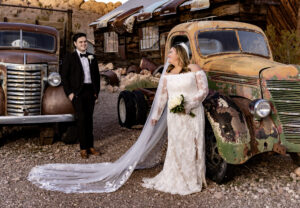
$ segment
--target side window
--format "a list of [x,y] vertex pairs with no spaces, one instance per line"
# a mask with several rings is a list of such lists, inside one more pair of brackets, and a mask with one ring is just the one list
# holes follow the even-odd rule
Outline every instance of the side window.
[[149,27],[145,27],[141,28],[140,33],[140,49],[141,51],[154,50],[159,50],[159,31],[158,26],[153,26]]
[[118,34],[115,32],[105,32],[104,35],[104,52],[107,53],[114,52],[118,52]]
[[183,35],[177,35],[179,36],[174,36],[172,39],[171,43],[171,47],[170,48],[175,45],[178,44],[182,43],[182,42],[186,44],[189,50],[189,56],[191,60],[192,56],[192,51],[190,46],[190,42],[187,36]]

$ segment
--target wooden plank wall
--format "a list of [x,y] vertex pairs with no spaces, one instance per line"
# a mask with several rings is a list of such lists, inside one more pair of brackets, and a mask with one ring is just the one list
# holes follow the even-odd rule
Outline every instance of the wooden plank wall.
[[280,6],[271,6],[273,5],[268,6],[267,20],[267,24],[271,24],[275,26],[276,30],[279,32],[282,30],[294,30],[297,28],[298,6],[298,0],[279,0],[280,2]]

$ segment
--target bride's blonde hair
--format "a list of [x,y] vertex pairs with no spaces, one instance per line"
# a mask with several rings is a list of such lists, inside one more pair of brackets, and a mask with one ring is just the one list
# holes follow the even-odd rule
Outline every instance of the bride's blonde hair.
[[[172,46],[172,48],[174,48],[178,56],[178,60],[179,64],[182,68],[182,69],[181,73],[188,72],[191,70],[188,68],[189,62],[189,60],[187,52],[185,48],[179,44],[176,45]],[[174,65],[170,64],[167,69],[166,71],[169,72],[174,68]]]

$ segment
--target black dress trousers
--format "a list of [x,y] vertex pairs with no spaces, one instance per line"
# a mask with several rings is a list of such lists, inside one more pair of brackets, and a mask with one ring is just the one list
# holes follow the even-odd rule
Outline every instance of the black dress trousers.
[[94,146],[93,141],[94,140],[93,135],[93,114],[95,102],[94,89],[92,84],[83,84],[83,85],[82,89],[78,95],[73,98],[72,102],[75,110],[76,128],[78,139],[80,143],[80,149],[82,150],[86,150]]

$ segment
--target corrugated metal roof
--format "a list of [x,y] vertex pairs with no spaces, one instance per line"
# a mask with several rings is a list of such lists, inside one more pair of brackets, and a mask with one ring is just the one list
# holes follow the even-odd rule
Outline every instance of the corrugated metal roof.
[[131,9],[136,7],[143,6],[145,8],[153,4],[154,3],[161,1],[162,0],[129,0],[123,4],[112,11],[106,14],[94,22],[89,25],[96,25],[100,22],[109,18],[112,14],[120,11],[125,12]]
[[[112,11],[103,16],[94,22],[91,23],[90,26],[97,25],[98,29],[99,28],[107,27],[107,23],[114,20],[119,16],[125,13],[131,9],[143,6],[141,10],[136,13],[135,13],[130,16],[137,16],[141,14],[145,14],[148,13],[148,17],[152,18],[152,13],[157,12],[159,12],[163,6],[171,3],[176,0],[167,1],[165,0],[129,0],[123,4]],[[180,6],[192,5],[191,6],[191,10],[193,11],[201,9],[205,9],[209,7],[210,3],[209,2],[211,1],[207,0],[190,0],[183,2]],[[143,18],[138,19],[138,21],[143,21]]]

